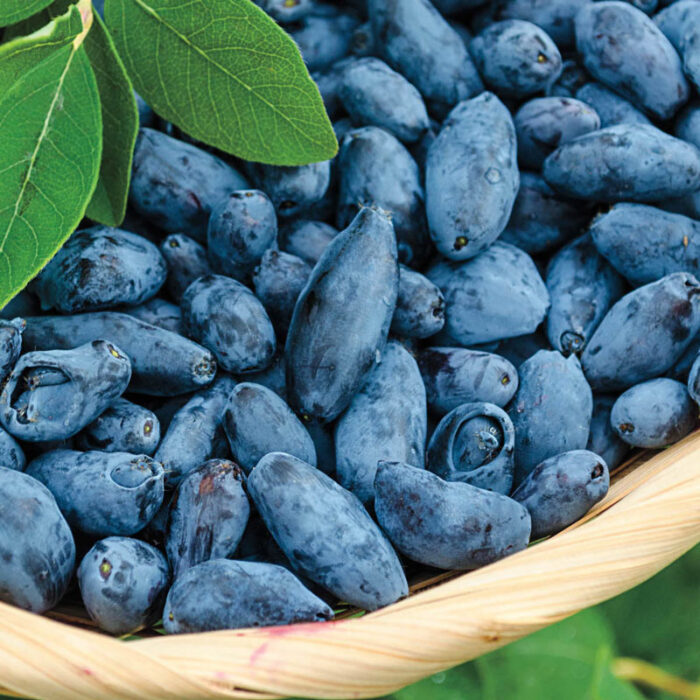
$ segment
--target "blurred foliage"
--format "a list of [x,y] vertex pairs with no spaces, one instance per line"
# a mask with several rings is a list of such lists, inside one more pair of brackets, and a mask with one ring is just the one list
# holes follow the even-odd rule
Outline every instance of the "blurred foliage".
[[583,700],[642,700],[643,696],[630,684],[615,677],[610,669],[614,654],[614,636],[611,626],[599,609],[593,608],[481,658],[442,674],[437,674],[392,696],[396,700],[455,700],[463,698],[486,700],[546,700],[550,699]]
[[641,700],[646,697],[658,700],[677,700],[679,695],[634,685],[615,676],[612,669],[613,659],[620,656],[637,658],[692,682],[700,681],[700,545],[648,581],[618,597],[474,661],[428,678],[388,697],[395,700]]
[[[610,622],[615,632],[617,649],[621,655],[639,658],[656,665],[668,672],[694,682],[700,682],[700,544],[682,558],[648,581],[632,590],[605,603],[598,607]],[[678,696],[656,693],[655,698],[669,700]]]

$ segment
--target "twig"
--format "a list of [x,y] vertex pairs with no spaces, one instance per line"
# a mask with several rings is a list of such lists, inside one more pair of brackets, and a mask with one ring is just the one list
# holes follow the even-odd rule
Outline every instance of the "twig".
[[612,664],[612,671],[618,678],[641,684],[651,688],[671,693],[679,697],[691,700],[700,700],[700,683],[694,683],[673,675],[654,665],[638,659],[622,657],[614,660]]

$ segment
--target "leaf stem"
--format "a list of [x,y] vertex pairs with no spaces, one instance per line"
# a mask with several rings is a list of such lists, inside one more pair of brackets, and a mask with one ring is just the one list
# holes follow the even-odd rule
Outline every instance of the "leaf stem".
[[691,700],[700,700],[700,683],[694,683],[673,675],[654,665],[639,659],[623,657],[612,660],[612,671],[618,678],[647,686],[651,688],[671,693],[679,697]]
[[80,12],[83,26],[83,30],[76,37],[73,42],[74,49],[79,48],[82,44],[90,29],[93,23],[93,15],[92,0],[79,0],[77,6]]

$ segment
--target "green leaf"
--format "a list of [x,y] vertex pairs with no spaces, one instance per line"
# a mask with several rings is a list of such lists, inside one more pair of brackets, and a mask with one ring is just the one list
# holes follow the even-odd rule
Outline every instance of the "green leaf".
[[38,12],[50,4],[53,0],[1,0],[0,5],[0,27],[9,25],[17,22]]
[[[84,46],[96,78],[101,104],[103,124],[103,153],[99,181],[85,215],[104,225],[117,226],[122,223],[126,210],[134,146],[138,133],[138,110],[131,83],[106,27],[98,14],[94,12],[92,27],[85,40]],[[49,8],[10,28],[10,36],[23,35],[42,27],[53,19],[66,13],[75,0],[55,0]]]
[[630,684],[615,677],[611,669],[613,642],[612,632],[605,619],[596,609],[586,611],[467,664],[433,676],[390,696],[395,700],[461,700],[466,697],[481,700],[545,700],[551,698],[571,700],[643,700],[643,696]]
[[47,10],[6,30],[6,39],[13,39],[7,43],[0,45],[0,95],[5,95],[12,85],[44,59],[61,47],[71,44],[84,28],[80,13],[76,11],[66,12],[57,22],[52,22]]
[[481,700],[481,684],[474,663],[467,663],[444,672],[439,672],[400,691],[389,697],[398,700]]
[[630,684],[615,678],[611,669],[613,642],[612,632],[603,616],[595,610],[587,610],[567,620],[545,629],[500,650],[480,658],[476,662],[476,668],[482,680],[482,700],[497,700],[516,697],[520,700],[541,700],[548,697],[572,700],[643,700],[643,696]]
[[[603,604],[601,608],[618,632],[617,642],[620,654],[640,658],[658,665],[666,671],[692,681],[700,681],[700,655],[698,651],[698,635],[700,615],[700,597],[697,592],[700,579],[700,544],[676,562],[639,586]],[[659,697],[671,699],[671,695],[663,694]]]
[[102,126],[96,81],[82,43],[89,28],[92,15],[89,0],[82,0],[63,18],[57,19],[54,24],[73,22],[75,17],[82,17],[83,28],[72,41],[57,48],[21,76],[0,98],[0,308],[37,273],[55,253],[80,222],[97,183],[101,153]]
[[89,218],[109,226],[118,226],[124,221],[130,182],[133,153],[139,126],[138,110],[131,83],[121,60],[101,18],[95,13],[94,23],[85,43],[87,54],[96,77],[101,105],[103,125],[103,151],[99,181],[86,213]]
[[294,42],[281,28],[258,7],[247,0],[108,0],[105,5],[106,23],[137,90],[157,113],[197,139],[247,160],[279,165],[298,165],[330,159],[337,151],[337,143],[317,87],[311,79]]

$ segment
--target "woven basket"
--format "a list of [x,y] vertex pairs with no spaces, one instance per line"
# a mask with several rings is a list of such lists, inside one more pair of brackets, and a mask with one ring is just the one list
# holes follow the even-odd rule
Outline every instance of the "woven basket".
[[[615,472],[607,498],[570,529],[511,557],[469,574],[448,574],[413,585],[410,598],[366,616],[324,623],[174,636],[158,636],[127,642],[0,604],[0,694],[55,700],[250,698],[301,696],[324,698],[372,697],[386,694],[422,678],[488,652],[637,585],[673,561],[700,540],[700,430],[673,447],[658,453],[641,453]],[[58,611],[53,617],[73,620],[68,613]]]

